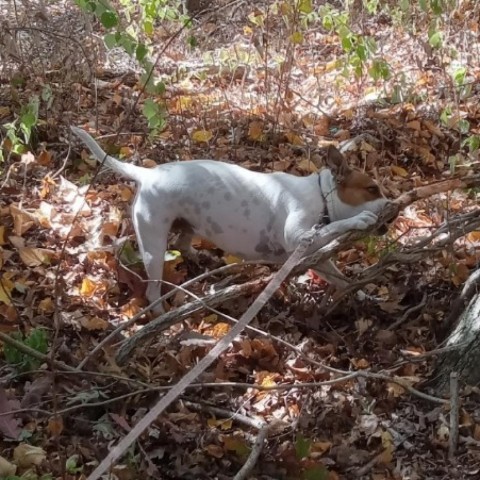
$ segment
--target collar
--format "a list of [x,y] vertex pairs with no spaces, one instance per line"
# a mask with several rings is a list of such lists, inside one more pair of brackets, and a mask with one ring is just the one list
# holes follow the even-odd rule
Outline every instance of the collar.
[[320,215],[318,223],[321,225],[328,225],[330,222],[330,218],[328,210],[328,204],[326,196],[324,194],[322,187],[322,181],[321,172],[319,172],[318,177],[318,184],[321,197],[323,201],[323,210]]

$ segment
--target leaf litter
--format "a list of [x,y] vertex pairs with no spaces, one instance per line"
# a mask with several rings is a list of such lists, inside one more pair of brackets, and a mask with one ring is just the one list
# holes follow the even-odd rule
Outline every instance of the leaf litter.
[[[308,389],[297,386],[284,390],[262,390],[285,384],[325,382],[333,376],[310,359],[341,370],[391,370],[412,386],[419,386],[432,370],[429,360],[415,362],[411,359],[437,347],[435,332],[457,291],[479,260],[479,233],[471,232],[447,250],[410,265],[393,265],[377,283],[365,287],[368,293],[382,298],[380,305],[347,298],[326,318],[317,308],[328,287],[311,272],[283,287],[252,325],[297,347],[303,355],[272,338],[245,332],[200,381],[248,383],[255,387],[198,387],[184,398],[205,407],[198,413],[181,401],[151,426],[141,445],[147,456],[136,465],[119,464],[125,478],[136,478],[136,469],[160,470],[167,478],[224,478],[235,473],[247,457],[256,431],[235,420],[234,412],[277,425],[258,467],[258,478],[300,478],[298,473],[313,472],[311,478],[359,478],[357,468],[370,464],[362,478],[445,478],[450,470],[446,455],[448,432],[445,409],[421,402],[396,383],[359,378]],[[194,73],[168,92],[166,103],[170,116],[167,128],[150,144],[143,122],[130,118],[126,129],[136,133],[120,137],[118,155],[139,157],[146,168],[162,162],[195,158],[226,159],[258,171],[284,171],[303,175],[317,171],[323,161],[310,145],[326,145],[332,136],[338,142],[369,134],[353,146],[348,155],[353,164],[374,174],[391,196],[452,174],[447,160],[454,141],[450,129],[427,111],[441,112],[446,102],[439,94],[439,81],[432,72],[411,64],[416,46],[411,36],[399,38],[394,26],[381,26],[382,35],[397,39],[386,45],[385,53],[394,67],[412,66],[407,81],[414,93],[432,101],[381,106],[370,102],[382,94],[373,82],[365,87],[341,78],[335,66],[335,40],[317,32],[307,33],[303,44],[325,46],[323,56],[314,48],[302,49],[290,79],[295,98],[282,108],[262,101],[265,73],[260,67],[250,71],[243,83],[216,70],[200,82],[194,70],[205,66],[176,43],[170,51]],[[106,174],[89,189],[96,167],[83,152],[58,176],[51,175],[58,152],[47,145],[21,158],[6,184],[0,210],[2,276],[0,292],[1,332],[42,327],[57,335],[56,356],[69,365],[77,365],[114,326],[139,312],[144,303],[144,278],[127,209],[133,198],[132,185]],[[13,468],[60,472],[47,455],[61,448],[64,455],[78,454],[87,466],[110,441],[120,439],[151,404],[153,387],[172,385],[212,348],[209,340],[221,338],[230,327],[220,316],[206,312],[195,314],[138,351],[125,372],[115,365],[115,347],[106,347],[99,358],[88,363],[88,369],[108,376],[58,376],[52,390],[47,366],[42,364],[38,379],[28,384],[9,364],[1,365],[7,379],[0,393],[0,428],[5,438],[18,440],[16,444],[3,440],[0,468],[12,475]],[[386,238],[363,240],[337,256],[341,267],[351,276],[376,263],[383,249],[424,237],[449,214],[475,209],[477,198],[470,192],[455,192],[420,201],[402,212]],[[478,390],[471,386],[462,408],[461,443],[457,468],[461,478],[478,475]],[[199,238],[195,243],[209,252],[196,263],[175,255],[166,270],[166,278],[176,284],[220,263],[236,261]],[[110,134],[126,115],[121,99],[135,90],[119,80],[123,94],[109,81],[103,86],[98,131]],[[70,107],[76,125],[93,124],[93,91],[85,89],[79,112]],[[477,128],[479,115],[472,99],[459,104],[458,114]],[[238,299],[222,304],[222,310],[238,318],[252,299]],[[427,294],[427,301],[394,332],[387,328]],[[265,267],[247,270],[236,281],[244,281],[266,273]],[[36,435],[39,447],[20,442],[21,432]],[[313,113],[311,98],[321,98],[327,113]],[[209,289],[212,279],[193,287],[197,295]],[[14,415],[19,400],[33,411]],[[207,409],[210,404],[230,414],[224,418]],[[458,169],[471,170],[462,151]],[[118,378],[127,374],[144,386]],[[132,394],[123,401],[101,402]],[[62,440],[55,445],[49,440],[51,436]],[[173,302],[186,301],[181,294]],[[61,310],[55,325],[57,304]],[[279,112],[275,123],[271,111]]]

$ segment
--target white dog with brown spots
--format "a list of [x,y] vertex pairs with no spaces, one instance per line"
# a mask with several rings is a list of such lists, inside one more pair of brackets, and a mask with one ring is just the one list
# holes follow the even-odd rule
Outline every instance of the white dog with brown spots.
[[[225,251],[247,260],[282,264],[298,245],[303,235],[317,224],[324,224],[319,241],[327,236],[333,238],[351,230],[364,230],[377,223],[377,215],[388,203],[375,181],[367,175],[348,166],[342,154],[334,147],[329,147],[327,156],[328,168],[304,178],[284,173],[257,173],[236,165],[213,160],[195,160],[165,164],[149,169],[122,162],[108,155],[88,133],[78,127],[71,127],[73,133],[79,137],[99,161],[116,172],[135,181],[138,187],[132,210],[132,217],[140,250],[149,280],[146,296],[151,303],[159,298],[168,234],[172,228],[181,230],[181,248],[188,248],[193,234],[206,238]],[[314,267],[327,281],[340,288],[345,288],[349,282],[330,260]]]

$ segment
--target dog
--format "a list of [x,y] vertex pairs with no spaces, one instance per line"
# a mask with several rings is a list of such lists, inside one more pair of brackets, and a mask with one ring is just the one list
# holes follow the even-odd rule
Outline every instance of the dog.
[[[211,241],[219,248],[244,260],[280,264],[284,262],[295,249],[304,235],[318,224],[324,225],[316,239],[324,245],[327,237],[333,239],[350,230],[365,230],[377,222],[377,215],[389,202],[375,181],[364,173],[350,168],[338,149],[330,145],[327,154],[327,168],[305,177],[280,172],[270,173],[254,172],[237,165],[213,160],[192,160],[165,164],[149,169],[122,162],[108,155],[86,131],[72,126],[71,131],[81,139],[97,160],[117,173],[134,181],[138,187],[132,210],[132,217],[140,251],[149,280],[146,295],[149,302],[154,303],[161,295],[161,282],[169,232],[174,227],[181,230],[178,249],[189,248],[192,236],[196,234]],[[326,281],[341,289],[348,287],[348,280],[329,259],[314,268]],[[307,253],[313,253],[317,248],[314,242]],[[163,312],[161,305],[155,312]]]

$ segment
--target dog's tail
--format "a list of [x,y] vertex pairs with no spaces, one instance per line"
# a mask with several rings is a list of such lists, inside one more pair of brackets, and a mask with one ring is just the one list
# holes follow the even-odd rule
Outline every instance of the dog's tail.
[[94,139],[84,130],[77,127],[71,126],[72,132],[80,138],[96,158],[99,162],[103,162],[103,164],[118,173],[140,183],[144,177],[143,167],[136,166],[128,163],[122,162],[115,158],[106,154],[106,153]]

